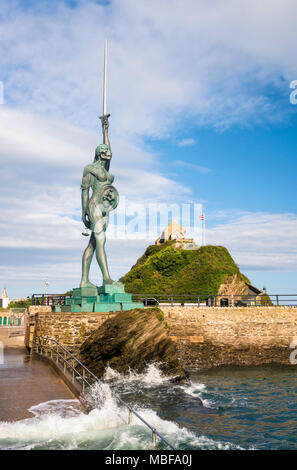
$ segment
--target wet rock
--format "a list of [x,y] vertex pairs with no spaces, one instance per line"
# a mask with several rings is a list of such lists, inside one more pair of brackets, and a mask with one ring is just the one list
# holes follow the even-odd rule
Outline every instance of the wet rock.
[[157,308],[151,308],[149,309],[135,309],[128,311],[120,312],[113,317],[109,319],[90,335],[80,348],[80,357],[83,363],[95,374],[100,378],[103,375],[107,365],[120,373],[124,374],[128,373],[130,369],[138,373],[144,372],[150,363],[158,363],[160,369],[165,375],[170,377],[174,382],[187,380],[187,374],[181,366],[177,354],[176,345],[170,338],[169,333],[170,329],[164,318],[163,312]]

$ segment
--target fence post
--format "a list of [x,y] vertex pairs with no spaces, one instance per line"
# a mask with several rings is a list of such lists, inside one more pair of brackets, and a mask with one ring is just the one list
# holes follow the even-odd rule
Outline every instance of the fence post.
[[74,383],[75,378],[75,374],[74,365],[75,363],[73,358],[72,363],[73,368],[72,371],[72,382]]
[[154,430],[152,430],[152,449],[155,449],[156,447],[156,434]]
[[173,306],[173,296],[170,297],[171,302],[171,306]]
[[64,368],[63,366],[64,370],[64,375],[66,371],[66,353],[64,350],[64,359],[63,364]]
[[83,393],[85,393],[85,370],[84,367],[82,372],[83,378],[83,382],[82,386],[83,390]]
[[132,413],[131,409],[129,409],[128,424],[129,425],[133,424],[132,423]]
[[276,295],[276,301],[278,307],[279,305],[279,295]]
[[200,296],[198,296],[198,307],[200,307]]

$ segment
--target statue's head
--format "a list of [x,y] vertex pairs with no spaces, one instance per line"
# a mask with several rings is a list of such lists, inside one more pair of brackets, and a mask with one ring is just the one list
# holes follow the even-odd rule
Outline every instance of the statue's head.
[[97,146],[95,152],[95,160],[105,159],[106,160],[110,160],[112,155],[109,146],[105,144],[101,144]]

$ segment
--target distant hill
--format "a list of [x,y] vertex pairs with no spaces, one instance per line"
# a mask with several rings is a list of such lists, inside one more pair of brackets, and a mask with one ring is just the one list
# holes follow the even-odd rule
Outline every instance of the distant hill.
[[232,292],[237,293],[245,293],[246,286],[250,283],[249,279],[242,274],[227,249],[221,246],[203,246],[196,250],[177,249],[173,246],[175,242],[170,241],[159,245],[152,245],[147,248],[145,252],[127,274],[119,280],[124,283],[127,292],[142,294],[205,294],[209,296],[217,295],[222,290],[222,286],[233,285]]

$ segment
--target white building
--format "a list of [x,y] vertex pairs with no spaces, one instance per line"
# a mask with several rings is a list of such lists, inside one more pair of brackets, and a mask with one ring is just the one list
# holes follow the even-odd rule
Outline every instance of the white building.
[[186,249],[197,249],[198,247],[196,246],[193,238],[185,238],[185,231],[183,227],[174,219],[163,231],[158,239],[156,240],[155,244],[158,245],[165,243],[169,241],[173,241],[176,242],[172,245],[176,248]]
[[9,303],[9,298],[7,294],[6,288],[4,288],[3,291],[2,296],[0,300],[0,307],[4,308],[4,309],[8,307]]

